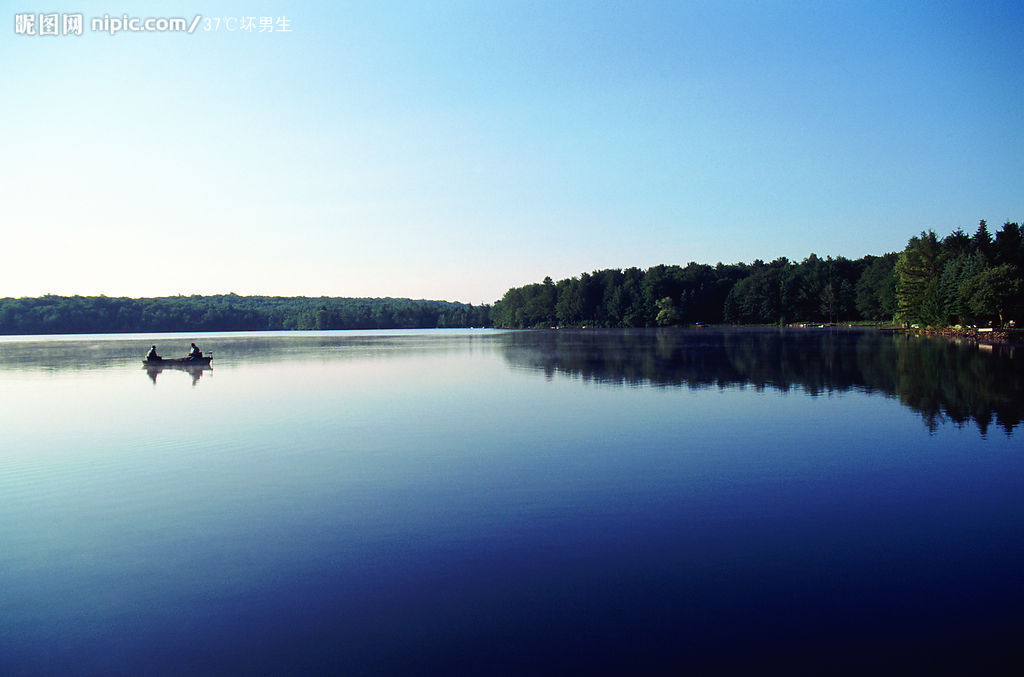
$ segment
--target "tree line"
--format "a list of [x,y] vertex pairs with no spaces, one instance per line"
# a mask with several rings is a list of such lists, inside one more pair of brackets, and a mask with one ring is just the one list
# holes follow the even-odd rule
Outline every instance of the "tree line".
[[910,239],[904,251],[856,259],[820,257],[813,253],[799,263],[783,257],[767,263],[757,259],[753,263],[661,265],[646,269],[606,269],[554,282],[549,276],[540,282],[509,289],[492,308],[491,317],[495,327],[522,328],[557,326],[624,327],[678,326],[698,323],[781,324],[805,322],[892,321],[940,326],[961,323],[1002,325],[1010,314],[1022,313],[1024,301],[1022,228],[1008,221],[993,237],[984,220],[972,237],[959,228],[941,241],[932,230]]
[[63,296],[49,295],[31,298],[0,298],[0,334],[137,333],[188,331],[236,331],[430,328],[485,326],[489,324],[490,306],[437,301],[396,298],[369,298],[241,296],[230,294],[206,296],[199,295],[146,298]]
[[797,263],[783,257],[767,263],[660,265],[649,268],[605,269],[554,282],[549,276],[541,282],[510,288],[494,306],[393,298],[285,297],[223,295],[144,298],[61,296],[0,299],[0,334],[369,329],[493,326],[508,329],[558,326],[617,327],[681,326],[699,323],[770,324],[878,321],[935,326],[971,324],[999,326],[1024,313],[1024,244],[1020,224],[1008,221],[993,235],[983,219],[972,236],[959,228],[941,240],[932,229],[910,239],[903,251],[856,259],[810,256]]

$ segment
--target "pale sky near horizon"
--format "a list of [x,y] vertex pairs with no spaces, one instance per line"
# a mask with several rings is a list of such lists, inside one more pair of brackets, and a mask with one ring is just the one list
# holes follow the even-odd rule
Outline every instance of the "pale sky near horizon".
[[[570,1],[469,0],[462,2],[1,2],[0,97],[5,134],[0,146],[0,297],[61,294],[149,296],[201,293],[413,297],[489,304],[512,286],[604,268],[837,255],[852,258],[902,249],[909,237],[929,227],[940,233],[1024,219],[1024,73],[1020,50],[1024,2]],[[202,18],[194,34],[92,31],[90,19],[105,16]],[[83,13],[84,35],[18,35],[17,13]],[[237,18],[271,16],[274,32],[243,31]]]

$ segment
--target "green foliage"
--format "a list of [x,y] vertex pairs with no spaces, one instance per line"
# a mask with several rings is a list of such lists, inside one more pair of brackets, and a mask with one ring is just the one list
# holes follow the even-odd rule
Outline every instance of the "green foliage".
[[855,307],[860,316],[869,320],[891,320],[895,314],[896,285],[895,266],[898,254],[890,253],[880,257],[866,256],[867,265],[855,284]]
[[993,252],[993,239],[988,230],[986,221],[983,219],[979,221],[979,226],[971,240],[972,250],[979,252],[985,256],[986,260],[991,260]]
[[[495,307],[492,316],[495,326],[513,328],[544,326],[637,327],[669,326],[699,323],[773,323],[789,321],[857,320],[856,284],[869,261],[811,257],[797,265],[782,257],[768,264],[756,260],[750,267],[744,264],[710,266],[691,262],[686,266],[658,265],[644,271],[636,268],[595,271],[554,283],[555,299],[553,307],[542,289],[553,285],[527,285],[510,289]],[[553,313],[556,322],[546,322]]]
[[958,228],[942,240],[942,245],[945,251],[950,255],[954,257],[970,254],[973,250],[971,238],[964,232],[962,228]]
[[1019,269],[1024,269],[1024,232],[1019,224],[1007,222],[996,235],[993,247],[996,265],[1007,264],[1015,266]]
[[670,326],[678,324],[680,319],[680,314],[670,297],[665,297],[656,302],[656,306],[658,310],[656,317],[656,322],[658,326]]
[[724,310],[726,322],[755,324],[762,323],[773,323],[784,321],[781,312],[783,274],[788,263],[785,259],[781,259],[768,266],[757,260],[753,265],[754,272],[748,277],[736,283],[730,291]]
[[[970,239],[959,229],[940,241],[929,231],[911,239],[896,262],[896,318],[906,322],[916,322],[928,325],[941,325],[995,322],[1002,326],[1009,312],[1018,313],[1022,310],[1020,264],[1024,259],[1021,228],[1018,224],[1007,222],[993,239],[983,219],[975,233]],[[865,308],[869,303],[869,295],[865,292]],[[863,280],[866,289],[869,283]]]
[[1014,266],[1007,264],[985,269],[966,280],[961,287],[961,295],[968,310],[977,317],[984,318],[998,317],[998,326],[1003,326],[1005,312],[1012,306],[1020,307],[1020,297],[1023,286],[1019,272]]
[[798,264],[783,258],[764,263],[660,265],[644,270],[637,268],[600,270],[555,282],[548,276],[542,282],[510,288],[493,307],[434,301],[384,298],[372,299],[241,296],[230,295],[150,298],[66,297],[0,298],[0,334],[415,328],[485,326],[524,328],[557,326],[632,327],[728,323],[770,324],[898,319],[932,325],[996,320],[1002,324],[1009,314],[1023,311],[1021,272],[1024,267],[1024,234],[1018,224],[1007,222],[993,238],[983,220],[972,238],[959,229],[940,241],[932,230],[910,239],[904,251],[854,260],[811,255]]
[[492,310],[494,327],[523,328],[549,326],[630,327],[647,327],[668,324],[717,323],[722,321],[722,308],[732,285],[745,274],[745,266],[728,266],[721,264],[715,267],[690,262],[685,268],[678,266],[655,266],[645,271],[638,268],[600,270],[548,284],[533,284],[509,289]]
[[38,298],[0,299],[0,334],[31,334],[202,331],[308,330],[410,328],[488,326],[490,307],[448,302],[386,298],[373,299],[241,296],[230,294],[211,296],[184,296],[153,298],[63,297],[50,295]]
[[867,260],[851,261],[842,257],[822,259],[812,254],[797,265],[782,257],[768,265],[756,260],[751,267],[751,274],[733,287],[726,301],[724,313],[727,322],[761,324],[768,323],[845,321],[861,319],[856,306],[856,284],[868,264]]
[[[706,323],[782,324],[796,322],[901,321],[937,325],[978,320],[981,308],[989,308],[973,286],[973,306],[963,297],[963,283],[994,264],[1009,264],[1018,272],[1024,265],[1024,235],[1016,223],[1007,223],[993,238],[983,222],[972,238],[959,229],[940,241],[932,230],[910,239],[904,252],[853,259],[811,256],[796,264],[783,257],[771,262],[710,266],[691,262],[685,266],[660,265],[644,270],[636,268],[599,270],[576,277],[509,289],[493,310],[492,319],[496,327],[519,328],[548,326],[645,327]],[[1011,298],[1004,312],[1014,312],[1016,302]]]
[[942,320],[932,314],[935,309],[935,296],[938,292],[938,275],[940,268],[939,256],[940,248],[935,232],[930,230],[917,237],[911,238],[905,250],[900,254],[895,267],[897,279],[897,296],[896,319],[905,322],[921,322],[927,324],[938,324]]

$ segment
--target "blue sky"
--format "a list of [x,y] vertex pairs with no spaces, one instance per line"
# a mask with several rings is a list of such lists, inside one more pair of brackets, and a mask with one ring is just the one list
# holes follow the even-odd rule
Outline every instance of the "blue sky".
[[[195,2],[0,2],[7,26],[0,34],[2,118],[6,132],[0,157],[0,218],[6,255],[0,271],[0,296],[78,293],[139,296],[202,293],[413,297],[492,303],[510,286],[604,268],[834,255],[854,257],[901,249],[912,234],[1024,220],[1024,70],[1019,59],[1024,7],[1020,2],[516,2]],[[104,16],[203,18],[194,34],[123,32],[114,35],[90,30],[90,18]],[[81,37],[16,35],[16,13],[82,12],[87,26]],[[286,17],[290,32],[257,33],[213,25],[215,17]]]

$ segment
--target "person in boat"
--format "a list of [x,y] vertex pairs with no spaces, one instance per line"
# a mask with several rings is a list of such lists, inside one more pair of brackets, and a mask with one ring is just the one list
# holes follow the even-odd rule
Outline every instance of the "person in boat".
[[195,359],[202,358],[202,353],[193,341],[192,341],[190,350],[187,357],[191,359]]
[[154,344],[150,349],[145,358],[148,361],[158,361],[162,359],[157,353],[157,352]]

